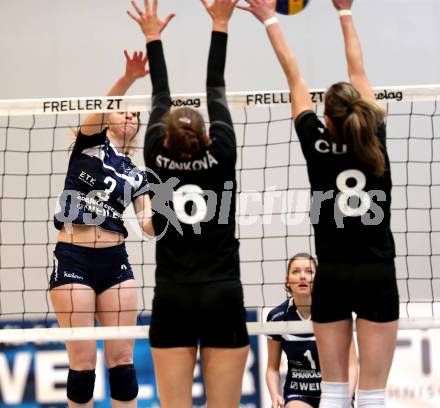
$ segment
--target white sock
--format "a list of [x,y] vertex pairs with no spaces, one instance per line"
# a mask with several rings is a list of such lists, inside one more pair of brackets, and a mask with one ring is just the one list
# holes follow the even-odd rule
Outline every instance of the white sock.
[[367,390],[358,389],[357,394],[357,402],[358,408],[382,408],[386,407],[385,400],[385,389]]
[[319,408],[350,408],[351,400],[349,393],[349,383],[347,382],[342,383],[336,382],[327,382],[321,381],[321,396],[320,401]]

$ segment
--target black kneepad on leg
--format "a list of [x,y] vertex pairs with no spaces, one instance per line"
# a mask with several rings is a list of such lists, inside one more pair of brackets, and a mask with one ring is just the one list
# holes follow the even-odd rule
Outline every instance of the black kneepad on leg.
[[136,375],[136,371],[133,364],[128,364],[126,365],[120,365],[112,368],[108,370],[109,374],[109,381],[111,396],[112,399],[120,401],[130,401],[137,397],[139,388]]
[[95,370],[89,370],[79,371],[73,370],[69,368],[67,383],[67,395],[68,399],[76,403],[80,404],[84,404],[90,401],[93,397],[94,388],[95,380]]

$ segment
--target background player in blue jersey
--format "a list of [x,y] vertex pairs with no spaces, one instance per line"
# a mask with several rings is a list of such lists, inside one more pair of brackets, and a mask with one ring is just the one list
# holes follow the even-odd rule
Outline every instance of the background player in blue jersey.
[[[321,372],[314,333],[309,334],[287,335],[274,335],[268,336],[268,357],[266,373],[266,381],[272,401],[272,408],[284,407],[289,408],[315,408],[319,406],[321,391]],[[291,258],[288,265],[286,276],[285,287],[290,297],[278,306],[271,310],[267,317],[267,321],[298,321],[309,320],[311,316],[312,289],[316,268],[316,261],[308,253],[298,253]],[[357,358],[353,341],[350,351],[349,369],[350,393],[354,395],[357,382]],[[280,393],[280,366],[282,351],[285,352],[288,364],[287,372],[282,395]]]
[[[55,214],[54,221],[56,228],[60,230],[54,254],[58,262],[50,278],[51,298],[60,327],[94,327],[96,317],[101,326],[130,326],[136,324],[137,310],[137,291],[124,243],[127,231],[123,224],[122,213],[132,201],[142,229],[152,236],[152,223],[149,208],[150,204],[146,174],[134,165],[128,155],[134,151],[135,139],[140,126],[138,114],[129,112],[113,112],[109,114],[90,114],[82,122],[71,153],[63,192],[60,199],[60,210]],[[108,368],[112,407],[137,407],[138,386],[133,361],[133,340],[104,341],[105,357]],[[67,394],[69,407],[92,407],[97,353],[96,342],[92,340],[66,341],[69,363]],[[123,95],[134,81],[147,75],[146,63],[147,59],[142,52],[135,52],[131,58],[125,50],[126,64],[125,72],[109,91],[108,96]]]
[[325,126],[314,113],[309,92],[295,59],[274,16],[275,0],[247,0],[249,6],[244,7],[265,24],[269,38],[286,75],[292,98],[292,112],[296,129],[307,164],[312,193],[311,220],[314,226],[316,251],[319,263],[313,290],[312,315],[323,377],[320,408],[347,408],[350,404],[348,377],[348,361],[352,330],[352,311],[358,315],[356,323],[359,352],[360,375],[357,397],[359,408],[377,408],[385,406],[385,389],[394,352],[398,325],[399,305],[394,263],[395,249],[390,227],[391,183],[390,166],[386,150],[386,128],[384,122],[385,113],[377,103],[364,68],[361,46],[355,28],[351,13],[352,0],[332,0],[339,13],[344,38],[349,80],[332,85],[325,94]]
[[208,134],[199,111],[189,108],[170,110],[171,100],[164,55],[159,33],[160,21],[157,16],[157,1],[145,1],[145,12],[133,2],[136,12],[129,15],[139,24],[146,38],[153,89],[152,108],[145,140],[144,153],[146,165],[156,173],[162,181],[161,185],[152,186],[153,223],[157,238],[156,251],[156,283],[150,331],[150,337],[161,408],[192,408],[192,390],[193,374],[198,348],[201,356],[206,395],[209,407],[239,407],[242,379],[249,347],[239,265],[238,242],[235,237],[236,155],[236,140],[231,117],[226,100],[224,74],[228,34],[228,23],[238,1],[214,0],[210,6],[207,1],[202,1],[213,22],[207,72],[207,100],[210,125]]

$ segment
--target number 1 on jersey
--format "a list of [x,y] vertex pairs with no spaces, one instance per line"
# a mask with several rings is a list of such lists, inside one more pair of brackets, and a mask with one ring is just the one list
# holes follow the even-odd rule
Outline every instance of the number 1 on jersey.
[[311,366],[312,371],[313,370],[316,370],[316,364],[312,356],[312,354],[310,350],[307,350],[303,355],[307,358]]

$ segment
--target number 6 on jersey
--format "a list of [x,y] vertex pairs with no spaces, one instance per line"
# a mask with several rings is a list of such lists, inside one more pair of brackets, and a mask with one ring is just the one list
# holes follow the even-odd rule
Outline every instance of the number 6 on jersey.
[[[204,192],[199,186],[192,184],[188,184],[178,188],[173,194],[174,209],[177,217],[183,223],[192,225],[200,222],[205,219],[207,212],[207,205],[205,199],[203,198]],[[195,211],[193,210],[190,216],[185,209],[185,205],[191,201],[196,208]]]

